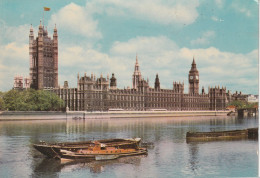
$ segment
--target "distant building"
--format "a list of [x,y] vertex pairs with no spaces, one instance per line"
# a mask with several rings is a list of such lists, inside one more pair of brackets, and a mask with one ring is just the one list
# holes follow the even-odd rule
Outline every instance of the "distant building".
[[149,79],[146,80],[142,77],[137,55],[132,78],[132,88],[122,89],[117,89],[117,80],[114,73],[113,73],[111,78],[101,76],[96,78],[96,76],[92,74],[89,76],[85,75],[80,77],[78,73],[77,80],[77,88],[69,88],[69,84],[66,80],[62,88],[58,86],[58,36],[56,26],[55,26],[52,40],[48,35],[47,28],[45,29],[40,23],[38,31],[38,35],[35,39],[32,26],[30,30],[29,41],[30,71],[30,78],[25,80],[15,77],[14,88],[26,88],[30,87],[36,89],[44,89],[54,92],[64,100],[67,108],[73,111],[97,111],[120,110],[174,110],[178,111],[185,110],[222,110],[226,109],[226,104],[231,101],[234,100],[244,99],[244,95],[236,93],[237,94],[231,94],[231,92],[226,90],[226,87],[208,87],[208,93],[206,93],[203,86],[201,91],[199,91],[199,74],[194,57],[188,74],[189,88],[188,93],[184,93],[184,83],[175,81],[174,80],[172,89],[162,89],[160,85],[160,81],[158,73],[155,77],[154,88],[149,86]]
[[259,95],[248,95],[246,99],[247,102],[251,103],[255,103],[259,101],[258,96]]
[[29,45],[30,67],[30,72],[31,88],[38,89],[57,88],[58,86],[58,36],[56,26],[55,26],[53,35],[53,39],[51,39],[48,35],[47,27],[45,30],[44,26],[40,23],[38,31],[38,35],[35,39],[34,36],[33,29],[31,26],[29,37]]
[[17,90],[21,90],[30,88],[30,81],[29,77],[24,77],[24,78],[21,76],[15,76],[14,78],[14,82],[13,89]]
[[25,77],[24,80],[24,88],[26,89],[30,88],[30,86],[31,82],[30,77]]
[[22,90],[23,88],[23,77],[21,76],[15,76],[14,78],[14,82],[13,89]]
[[246,101],[247,101],[248,94],[242,94],[241,90],[240,92],[237,92],[237,91],[233,94],[232,95],[232,99],[231,100]]
[[195,59],[194,58],[189,73],[189,93],[185,94],[184,91],[184,83],[173,81],[173,89],[162,89],[160,86],[159,74],[156,74],[154,85],[154,89],[149,86],[149,81],[142,78],[137,56],[132,80],[133,88],[122,89],[118,89],[114,72],[110,80],[108,75],[105,79],[102,75],[97,79],[95,75],[87,76],[86,74],[81,78],[78,73],[77,82],[77,88],[69,88],[66,80],[63,88],[49,89],[54,92],[64,100],[68,108],[73,111],[97,111],[120,110],[174,110],[178,111],[185,110],[222,110],[226,109],[226,105],[229,100],[226,88],[222,87],[209,87],[207,95],[203,86],[200,94],[199,91],[199,73],[196,67]]

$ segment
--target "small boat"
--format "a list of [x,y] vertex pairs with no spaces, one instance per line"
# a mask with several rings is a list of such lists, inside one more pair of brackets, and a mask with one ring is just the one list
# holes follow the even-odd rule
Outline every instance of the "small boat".
[[119,158],[119,156],[117,155],[96,155],[95,158],[95,160],[99,160],[97,161],[102,160],[111,160]]
[[187,132],[186,135],[186,141],[188,142],[205,141],[209,141],[226,140],[231,140],[244,139],[253,138],[257,136],[258,134],[258,128],[248,128],[250,129],[236,130],[222,131],[204,132]]
[[67,162],[73,161],[77,161],[100,160],[107,160],[116,159],[121,157],[130,156],[142,155],[147,154],[147,149],[145,148],[141,148],[137,145],[136,145],[131,148],[121,148],[117,145],[113,146],[109,146],[105,144],[95,141],[88,148],[75,151],[70,151],[61,149],[60,152],[60,157],[59,157],[62,163]]
[[[49,144],[43,141],[42,141],[38,144],[34,144],[33,147],[40,152],[46,156],[50,158],[55,158],[60,156],[60,150],[75,151],[83,149],[87,149],[92,143],[93,145],[93,141],[73,142],[67,142],[59,143]],[[132,138],[128,139],[115,139],[97,140],[97,141],[103,144],[105,144],[109,146],[118,146],[121,148],[128,148],[135,147],[135,145],[139,145],[140,141],[141,143],[141,138]]]

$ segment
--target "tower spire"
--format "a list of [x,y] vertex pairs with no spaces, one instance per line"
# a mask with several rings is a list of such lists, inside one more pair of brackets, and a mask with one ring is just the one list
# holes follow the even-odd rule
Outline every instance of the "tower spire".
[[134,70],[133,79],[133,88],[136,89],[137,89],[139,81],[141,80],[142,76],[141,77],[141,72],[139,68],[138,60],[137,53],[136,56],[136,61]]
[[196,65],[195,59],[193,55],[193,59],[192,66],[195,65]]

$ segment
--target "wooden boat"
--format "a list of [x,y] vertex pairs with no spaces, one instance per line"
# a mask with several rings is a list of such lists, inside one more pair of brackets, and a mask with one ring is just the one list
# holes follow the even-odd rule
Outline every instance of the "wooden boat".
[[61,149],[60,152],[60,157],[59,157],[62,163],[67,162],[74,161],[78,161],[87,160],[85,161],[92,160],[107,160],[116,159],[120,157],[131,156],[133,156],[147,154],[147,149],[145,148],[141,148],[140,149],[138,145],[136,145],[131,148],[119,148],[121,147],[116,145],[114,146],[109,146],[105,144],[95,141],[88,148],[75,151],[70,151]]
[[[45,142],[41,142],[38,144],[34,144],[33,147],[40,152],[46,156],[50,158],[55,158],[60,156],[60,150],[75,151],[83,149],[86,149],[93,144],[93,141],[85,141],[81,142],[69,142],[59,143],[49,144]],[[139,144],[141,140],[141,138],[131,138],[129,139],[115,139],[97,140],[97,141],[108,146],[117,146],[120,148],[132,148]]]
[[207,141],[226,140],[232,140],[252,138],[256,137],[258,134],[258,128],[249,128],[251,129],[237,130],[224,131],[210,132],[187,132],[186,135],[186,140],[187,142],[202,141]]

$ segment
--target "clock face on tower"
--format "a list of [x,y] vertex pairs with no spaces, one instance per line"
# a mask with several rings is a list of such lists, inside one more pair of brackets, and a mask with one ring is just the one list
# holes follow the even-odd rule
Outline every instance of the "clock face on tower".
[[190,79],[193,79],[193,76],[190,76]]
[[197,74],[196,77],[197,81],[199,78],[199,76]]

